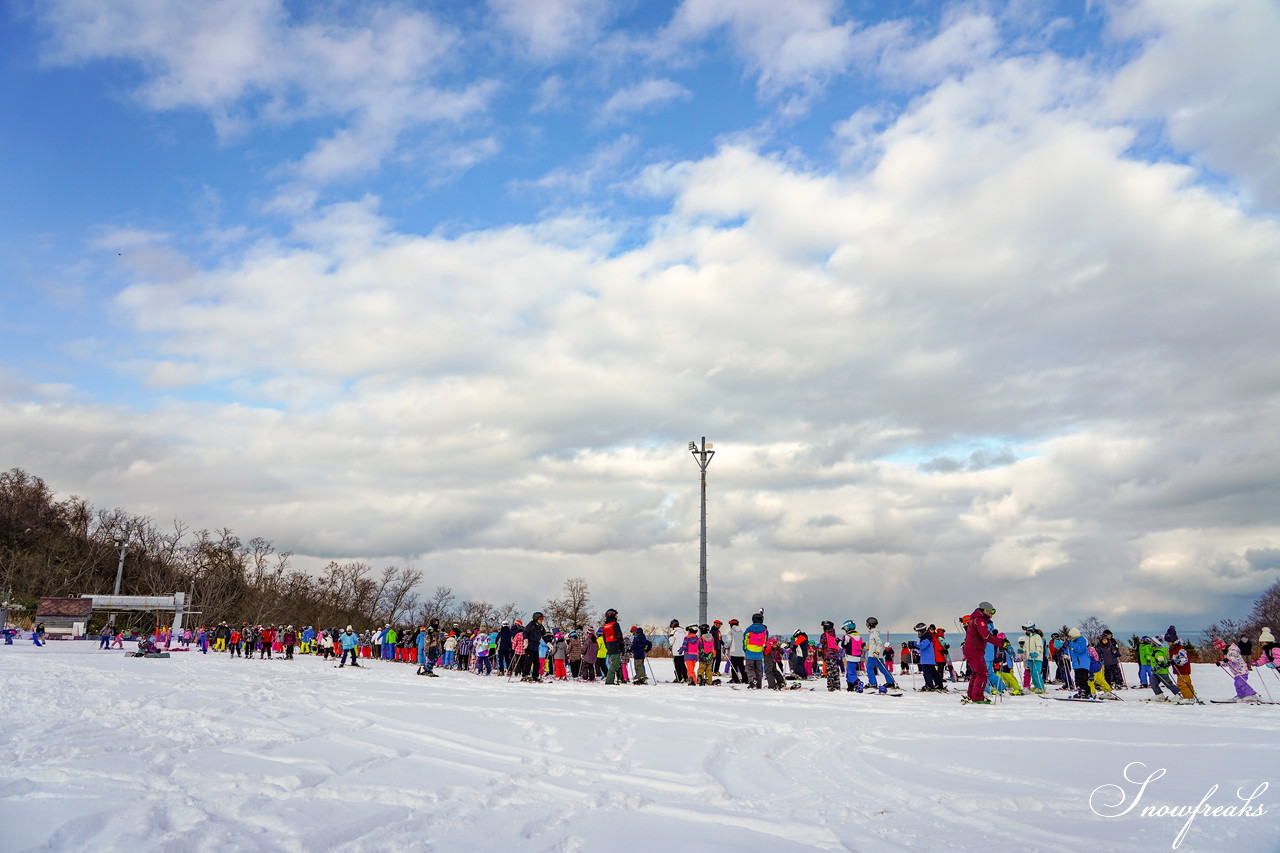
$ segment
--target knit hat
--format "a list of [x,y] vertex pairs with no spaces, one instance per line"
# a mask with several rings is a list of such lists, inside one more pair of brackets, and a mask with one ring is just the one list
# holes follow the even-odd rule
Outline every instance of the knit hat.
[[1219,638],[1215,638],[1213,641],[1213,645],[1215,649],[1222,650],[1226,649],[1226,644],[1223,640]]
[[1175,626],[1170,625],[1165,633],[1164,638],[1167,643],[1175,643],[1178,639],[1178,635]]
[[1081,631],[1077,628],[1071,628],[1068,633],[1068,636],[1073,639],[1077,638],[1081,636]]
[[1268,643],[1274,643],[1275,639],[1269,627],[1263,627],[1259,636],[1259,643],[1265,644]]

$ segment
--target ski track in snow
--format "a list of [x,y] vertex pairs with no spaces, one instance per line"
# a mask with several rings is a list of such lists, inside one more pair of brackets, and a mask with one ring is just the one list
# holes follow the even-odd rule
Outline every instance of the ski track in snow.
[[[1090,706],[1017,696],[994,708],[959,705],[959,695],[908,694],[899,699],[818,691],[772,693],[672,685],[528,684],[443,671],[438,679],[417,678],[411,665],[372,661],[352,672],[306,656],[290,662],[176,652],[169,660],[135,659],[85,643],[60,642],[42,649],[21,645],[0,648],[0,853],[83,850],[222,851],[548,851],[629,850],[766,851],[1077,851],[1085,847],[1122,853],[1169,849],[1184,819],[1095,816],[1088,797],[1099,785],[1119,783],[1129,761],[1168,770],[1142,804],[1195,805],[1214,783],[1222,787],[1212,804],[1230,805],[1236,788],[1253,789],[1280,768],[1280,706],[1171,707],[1134,701],[1149,694],[1126,690],[1129,701]],[[1246,819],[1198,819],[1179,850],[1248,852],[1280,850],[1280,784],[1260,800],[1273,815]],[[1230,679],[1213,666],[1197,666],[1194,680],[1205,699],[1233,696]]]

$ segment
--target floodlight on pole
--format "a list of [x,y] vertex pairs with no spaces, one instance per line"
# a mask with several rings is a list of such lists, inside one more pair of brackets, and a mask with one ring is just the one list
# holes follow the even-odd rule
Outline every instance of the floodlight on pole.
[[[119,596],[121,586],[123,569],[127,550],[129,536],[133,526],[133,521],[126,523],[118,540],[119,548],[119,557],[117,574],[114,587],[114,596]],[[114,626],[116,613],[112,612],[109,616],[109,624]]]
[[689,449],[701,471],[701,511],[700,544],[699,595],[699,624],[708,624],[707,587],[707,516],[706,505],[707,485],[706,474],[707,468],[714,454],[714,444],[707,442],[704,435],[701,448],[693,441],[689,442]]

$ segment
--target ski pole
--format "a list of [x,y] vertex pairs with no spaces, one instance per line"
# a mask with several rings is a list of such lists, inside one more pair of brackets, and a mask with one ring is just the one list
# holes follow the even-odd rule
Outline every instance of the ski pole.
[[519,666],[521,666],[524,658],[524,653],[522,652],[516,656],[509,666],[507,672],[507,677],[508,683],[511,681]]
[[[1264,678],[1260,678],[1260,682],[1263,686],[1269,700],[1274,704],[1274,700],[1271,695]],[[1246,663],[1246,673],[1245,677],[1247,682],[1248,669]]]

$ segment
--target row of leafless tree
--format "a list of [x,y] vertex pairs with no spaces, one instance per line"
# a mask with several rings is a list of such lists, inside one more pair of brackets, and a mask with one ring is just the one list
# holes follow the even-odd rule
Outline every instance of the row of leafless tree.
[[[259,537],[244,541],[228,529],[191,531],[179,521],[167,529],[158,528],[149,518],[131,515],[122,510],[95,510],[85,499],[75,496],[59,501],[43,480],[18,468],[0,474],[0,589],[32,609],[39,598],[113,592],[122,542],[127,543],[120,593],[127,595],[166,595],[181,591],[189,593],[204,623],[248,621],[255,624],[374,625],[390,622],[403,624],[420,617],[425,607],[414,591],[423,579],[422,572],[411,567],[388,567],[376,573],[366,562],[331,563],[318,573],[309,573],[290,566],[291,553],[276,551],[271,541]],[[155,617],[138,615],[133,621],[142,626]]]
[[[277,551],[271,541],[258,537],[244,541],[229,529],[192,531],[179,520],[163,530],[146,517],[131,515],[121,509],[97,510],[78,495],[59,501],[43,480],[18,468],[0,474],[0,593],[6,591],[33,610],[38,598],[111,593],[114,587],[121,542],[127,543],[121,595],[167,595],[180,591],[189,593],[201,623],[281,624],[373,628],[386,624],[401,626],[437,624],[446,628],[492,628],[524,617],[516,603],[495,604],[484,600],[459,600],[450,587],[439,585],[425,601],[417,593],[424,573],[412,567],[374,569],[364,561],[332,562],[316,573],[291,567],[291,552]],[[581,577],[565,580],[563,596],[549,600],[543,609],[548,627],[567,628],[598,624],[587,581]],[[155,617],[140,615],[116,620],[123,626],[148,626]]]

